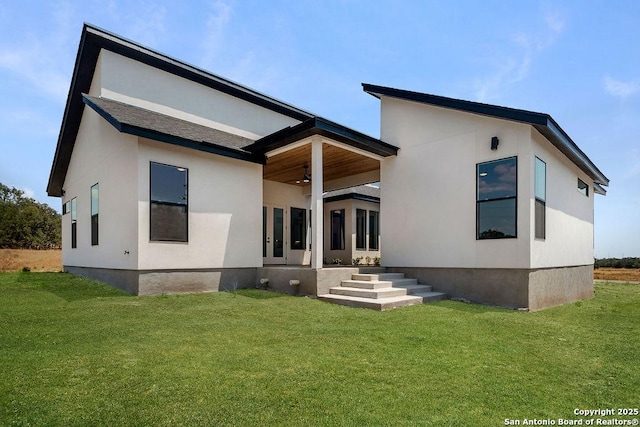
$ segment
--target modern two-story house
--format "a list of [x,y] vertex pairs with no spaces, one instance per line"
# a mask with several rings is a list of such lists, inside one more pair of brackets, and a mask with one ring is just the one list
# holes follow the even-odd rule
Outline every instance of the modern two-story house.
[[[268,273],[264,266],[281,265],[304,267],[303,293],[320,295],[340,276],[339,269],[324,268],[331,251],[349,241],[359,249],[376,252],[388,272],[401,272],[457,296],[480,302],[535,310],[588,297],[593,294],[593,195],[604,194],[609,181],[549,115],[364,84],[364,91],[381,100],[381,138],[373,138],[88,24],[84,25],[47,190],[49,195],[63,198],[63,264],[66,271],[96,278],[137,294],[205,291],[254,286]],[[325,193],[374,182],[381,182],[378,200],[358,200],[345,193],[340,201],[348,200],[355,216],[347,222],[344,209],[327,208]]]

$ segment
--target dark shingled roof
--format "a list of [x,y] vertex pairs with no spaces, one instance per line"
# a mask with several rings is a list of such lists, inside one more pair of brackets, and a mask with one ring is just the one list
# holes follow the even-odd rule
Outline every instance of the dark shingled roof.
[[84,24],[76,57],[72,78],[46,192],[51,196],[61,196],[64,182],[74,146],[84,107],[83,99],[81,94],[89,92],[100,51],[104,49],[125,57],[227,94],[300,121],[308,119],[312,114],[238,84],[145,47],[122,37],[89,24]]
[[352,199],[361,200],[379,203],[380,201],[380,188],[369,185],[361,185],[327,192],[323,196],[325,202],[337,201],[339,200]]
[[251,139],[187,121],[121,102],[101,97],[95,97],[83,94],[83,101],[121,132],[196,149],[202,151],[225,155],[231,157],[262,163],[263,157],[254,155],[243,148],[253,143]]

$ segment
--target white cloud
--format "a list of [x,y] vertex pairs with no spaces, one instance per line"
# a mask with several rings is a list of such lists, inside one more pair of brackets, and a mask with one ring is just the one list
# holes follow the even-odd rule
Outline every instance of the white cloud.
[[565,24],[557,11],[545,11],[542,16],[544,23],[536,32],[520,32],[511,37],[509,45],[511,49],[508,53],[489,55],[491,62],[501,64],[491,75],[477,79],[474,84],[476,99],[481,102],[486,102],[493,98],[498,98],[504,89],[526,79],[535,57],[553,45],[564,30]]
[[631,96],[636,94],[640,92],[640,81],[622,81],[614,79],[606,75],[603,80],[604,86],[605,91],[610,95],[623,98]]

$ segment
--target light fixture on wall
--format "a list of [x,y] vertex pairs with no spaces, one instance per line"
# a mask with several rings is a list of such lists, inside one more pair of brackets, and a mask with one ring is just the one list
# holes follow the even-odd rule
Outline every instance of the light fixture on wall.
[[297,180],[296,183],[299,184],[302,182],[305,183],[309,183],[311,180],[311,176],[308,172],[308,165],[305,164],[303,167],[304,168],[304,172],[303,179],[301,180]]
[[497,150],[499,144],[499,140],[497,136],[493,136],[491,140],[491,150]]

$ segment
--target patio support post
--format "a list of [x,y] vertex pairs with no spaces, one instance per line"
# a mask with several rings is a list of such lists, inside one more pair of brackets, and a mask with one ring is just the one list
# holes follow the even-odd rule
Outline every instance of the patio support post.
[[323,170],[322,147],[322,139],[318,137],[312,138],[311,147],[312,156],[311,167],[311,190],[312,228],[311,268],[316,269],[321,269],[323,265],[323,243],[324,239],[323,232],[323,220],[324,210],[322,192],[323,194]]

